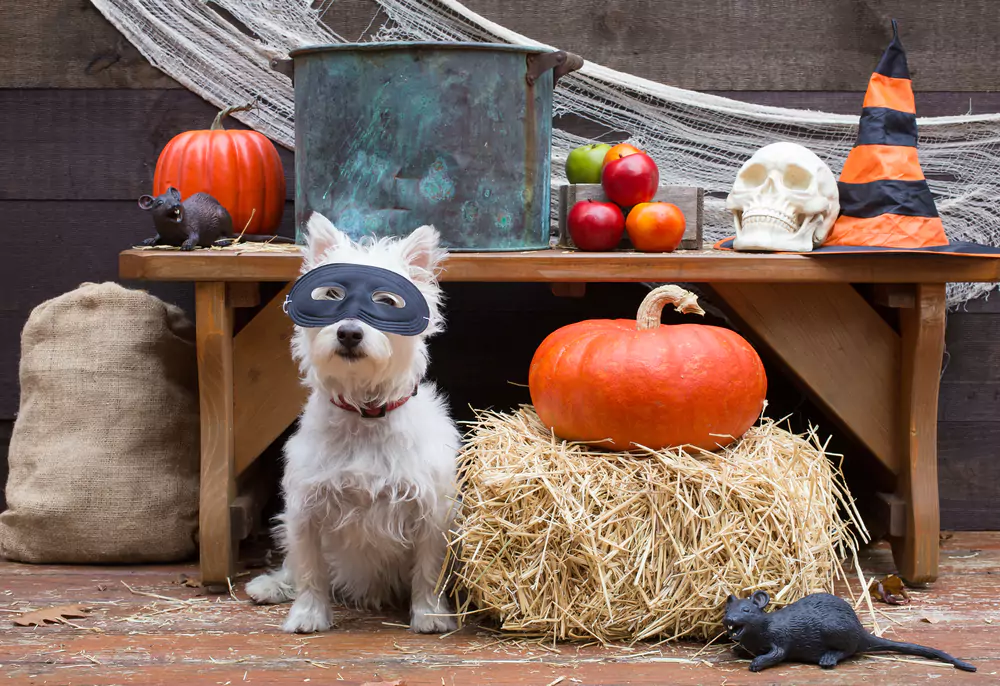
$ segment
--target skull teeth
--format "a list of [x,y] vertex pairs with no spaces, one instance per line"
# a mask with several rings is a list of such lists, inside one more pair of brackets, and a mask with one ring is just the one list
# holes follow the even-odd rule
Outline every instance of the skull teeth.
[[791,232],[797,231],[799,227],[794,220],[794,217],[785,213],[773,210],[763,209],[745,210],[742,217],[742,224],[745,229],[749,225],[771,225],[778,223]]

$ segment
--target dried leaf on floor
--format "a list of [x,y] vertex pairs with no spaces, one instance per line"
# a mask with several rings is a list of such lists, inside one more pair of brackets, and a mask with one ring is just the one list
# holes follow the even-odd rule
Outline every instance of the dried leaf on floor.
[[925,616],[926,617],[921,617],[920,621],[925,622],[931,624],[935,624],[940,622],[941,620],[933,617],[929,617]]
[[881,579],[873,579],[869,587],[869,592],[882,601],[891,605],[904,605],[909,604],[910,598],[905,588],[903,581],[896,575],[891,574]]
[[60,605],[24,613],[13,619],[16,626],[42,626],[46,624],[66,624],[67,619],[87,618],[91,610],[81,605]]
[[191,577],[186,574],[181,574],[178,581],[179,584],[185,587],[192,588],[202,588],[203,586],[202,582],[198,578]]

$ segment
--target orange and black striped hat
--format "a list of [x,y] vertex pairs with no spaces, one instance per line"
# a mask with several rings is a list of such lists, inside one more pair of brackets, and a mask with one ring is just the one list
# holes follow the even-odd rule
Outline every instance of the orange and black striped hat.
[[[1000,257],[1000,248],[961,241],[949,242],[918,158],[915,101],[905,53],[899,40],[897,22],[892,20],[893,37],[870,79],[862,108],[857,139],[844,164],[838,184],[841,210],[837,220],[823,244],[806,254],[817,256],[851,253],[875,253],[882,252],[963,256]],[[715,249],[731,250],[735,239],[730,237],[716,243]]]
[[915,101],[905,53],[898,37],[897,23],[892,19],[893,37],[870,79],[863,104],[856,143],[847,158],[838,181],[841,213],[823,246],[855,246],[914,249],[948,245],[948,240],[918,158]]

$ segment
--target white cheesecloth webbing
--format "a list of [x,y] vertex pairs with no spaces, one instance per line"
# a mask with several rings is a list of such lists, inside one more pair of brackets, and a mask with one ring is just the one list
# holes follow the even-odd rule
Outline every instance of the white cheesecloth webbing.
[[[857,134],[858,116],[756,105],[668,86],[586,62],[581,70],[562,77],[554,95],[554,115],[574,114],[615,131],[629,132],[631,141],[651,154],[659,164],[662,184],[704,187],[706,191],[704,224],[706,245],[733,233],[732,220],[722,205],[740,165],[759,148],[776,140],[793,140],[816,152],[838,175]],[[219,108],[260,99],[259,107],[233,116],[287,148],[294,148],[294,98],[290,79],[270,68],[269,59],[306,44],[348,42],[324,23],[336,25],[336,2],[322,0],[314,7],[306,0],[90,0],[153,65]],[[921,163],[950,239],[1000,246],[1000,114],[918,118]],[[498,42],[548,47],[487,20],[453,0],[377,0],[390,19],[372,39]],[[563,164],[570,150],[589,141],[555,127],[553,134],[553,187],[565,183]],[[993,284],[949,284],[949,305],[957,305],[993,289]],[[865,89],[870,73],[858,74],[858,91]],[[225,16],[226,12],[244,25],[253,36],[243,32]]]

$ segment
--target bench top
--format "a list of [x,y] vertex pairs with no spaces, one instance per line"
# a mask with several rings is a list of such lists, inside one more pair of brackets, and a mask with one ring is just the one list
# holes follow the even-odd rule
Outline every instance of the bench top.
[[[862,254],[828,255],[821,257],[783,254],[750,254],[715,250],[677,251],[673,253],[605,252],[585,252],[557,249],[517,252],[453,252],[445,259],[441,281],[472,282],[655,282],[676,281],[701,282],[902,283],[1000,282],[1000,258],[902,254]],[[288,282],[298,277],[302,254],[296,246],[268,246],[266,252],[255,246],[182,252],[178,250],[130,249],[119,253],[119,274],[122,279],[160,281]]]

